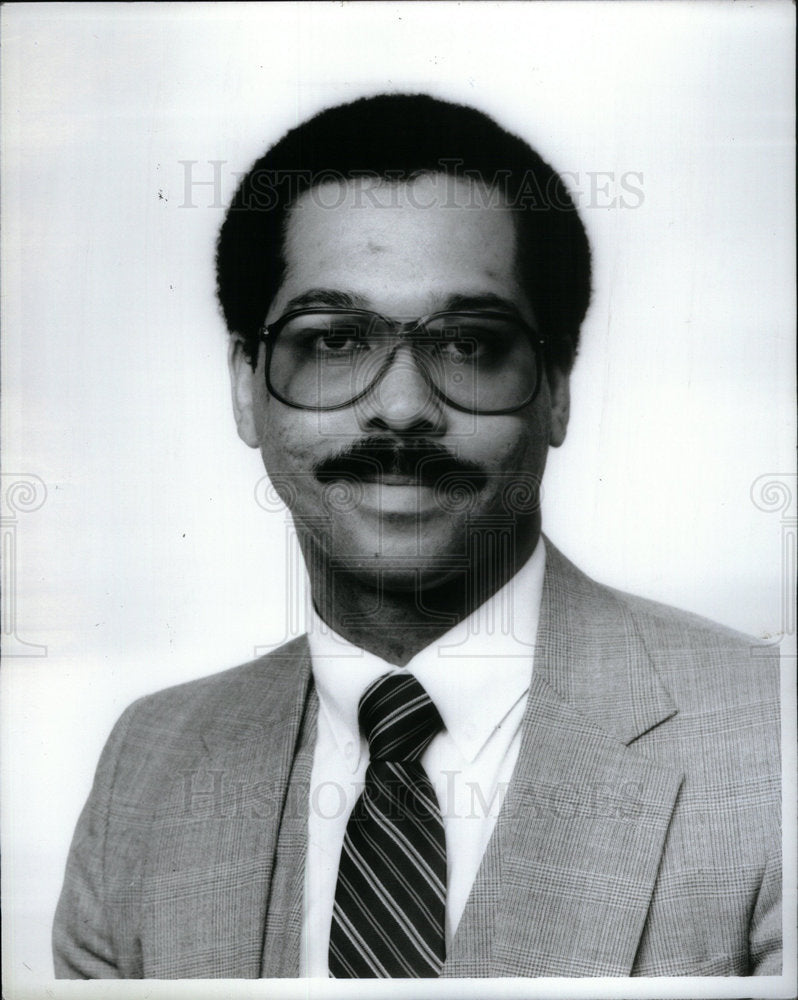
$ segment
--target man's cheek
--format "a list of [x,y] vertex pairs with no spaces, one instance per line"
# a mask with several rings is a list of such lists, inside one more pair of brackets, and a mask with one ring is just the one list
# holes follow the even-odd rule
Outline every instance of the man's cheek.
[[297,417],[286,419],[282,414],[278,415],[273,411],[267,413],[263,429],[261,450],[264,463],[270,475],[274,472],[286,472],[312,466],[312,443]]
[[329,449],[321,450],[318,441],[311,442],[292,434],[285,428],[275,428],[273,437],[270,442],[265,442],[262,451],[263,462],[274,490],[283,502],[296,517],[323,521],[332,514],[339,512],[338,494],[342,484],[335,482],[323,484],[317,479],[314,470],[320,461],[329,455]]

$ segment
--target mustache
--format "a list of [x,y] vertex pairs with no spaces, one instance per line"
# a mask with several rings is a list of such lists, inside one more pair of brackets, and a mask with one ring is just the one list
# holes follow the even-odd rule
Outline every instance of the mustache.
[[429,440],[411,439],[400,441],[390,437],[370,436],[326,458],[314,466],[314,474],[322,483],[344,478],[361,480],[379,478],[385,475],[395,475],[412,477],[421,485],[433,486],[445,478],[465,478],[477,485],[486,479],[486,472],[479,466],[471,461],[460,459],[438,444]]

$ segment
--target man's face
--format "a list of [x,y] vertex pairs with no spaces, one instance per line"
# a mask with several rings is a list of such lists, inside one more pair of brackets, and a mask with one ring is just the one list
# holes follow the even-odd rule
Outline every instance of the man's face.
[[[234,401],[240,436],[251,446],[259,447],[271,480],[291,510],[305,551],[385,587],[400,589],[436,585],[455,575],[476,558],[469,539],[480,526],[500,530],[512,521],[513,545],[519,562],[532,551],[540,528],[534,485],[543,474],[548,446],[563,442],[568,415],[568,384],[564,375],[549,385],[544,376],[538,397],[522,410],[504,415],[466,414],[434,396],[408,344],[401,346],[377,388],[346,408],[320,412],[292,408],[269,394],[265,382],[263,346],[254,374],[238,344],[230,350]],[[329,183],[301,196],[289,215],[285,240],[286,275],[266,320],[271,324],[292,308],[347,304],[402,321],[454,308],[514,310],[534,328],[534,308],[522,292],[516,273],[515,233],[510,211],[479,194],[470,181],[424,174],[409,184]],[[412,465],[415,453],[441,458],[449,486],[433,483]],[[395,456],[394,465],[367,464],[376,447]],[[353,452],[367,458],[359,464],[347,463]]]

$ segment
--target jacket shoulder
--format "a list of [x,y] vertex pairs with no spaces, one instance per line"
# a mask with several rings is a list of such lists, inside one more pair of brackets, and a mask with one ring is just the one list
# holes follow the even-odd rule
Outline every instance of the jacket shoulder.
[[158,799],[162,793],[162,775],[193,766],[206,756],[208,745],[230,743],[260,737],[289,712],[295,698],[303,688],[311,664],[304,635],[257,659],[206,677],[177,685],[137,699],[122,713],[109,738],[98,770],[113,773],[112,782],[120,795],[123,787],[149,789],[148,798]]
[[142,697],[133,702],[124,714],[140,724],[165,722],[174,730],[193,724],[199,726],[232,712],[243,717],[247,716],[255,698],[259,705],[262,700],[278,699],[295,688],[300,665],[309,658],[306,636],[301,636],[266,654],[246,663],[194,680],[172,686]]
[[715,706],[766,702],[772,706],[778,705],[779,681],[779,652],[777,647],[693,613],[598,583],[578,569],[547,540],[547,563],[561,583],[560,592],[580,607],[580,613],[594,617],[594,630],[621,636],[632,631],[642,643],[656,671],[677,699],[680,692],[699,702],[704,701]]
[[672,606],[610,587],[606,589],[629,612],[641,629],[661,635],[663,639],[674,642],[678,645],[688,642],[732,649],[766,648],[765,642],[691,612]]
[[779,648],[761,640],[686,611],[610,588],[607,588],[631,619],[659,675],[678,700],[686,699],[697,709],[750,709],[757,704],[775,721],[778,717],[780,674]]

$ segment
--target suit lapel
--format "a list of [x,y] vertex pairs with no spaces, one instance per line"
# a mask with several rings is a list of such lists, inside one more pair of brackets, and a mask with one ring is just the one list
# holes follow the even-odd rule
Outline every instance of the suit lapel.
[[241,681],[230,681],[241,689],[230,692],[226,716],[224,706],[206,723],[202,736],[205,752],[194,757],[186,773],[179,777],[153,825],[153,839],[143,885],[143,925],[144,953],[153,957],[144,973],[147,978],[259,978],[266,916],[269,906],[277,841],[293,760],[307,702],[311,663],[304,638],[267,657]]
[[683,776],[645,757],[628,744],[675,713],[675,706],[653,669],[644,646],[624,606],[613,595],[578,572],[549,543],[533,678],[522,728],[522,742],[513,779],[444,967],[445,976],[506,976],[629,975],[642,931],[671,815]]
[[308,843],[308,819],[309,797],[318,719],[318,698],[315,687],[311,684],[291,774],[278,839],[275,868],[273,876],[264,937],[263,956],[260,974],[262,978],[297,978],[300,974],[300,953],[304,913],[305,865]]

